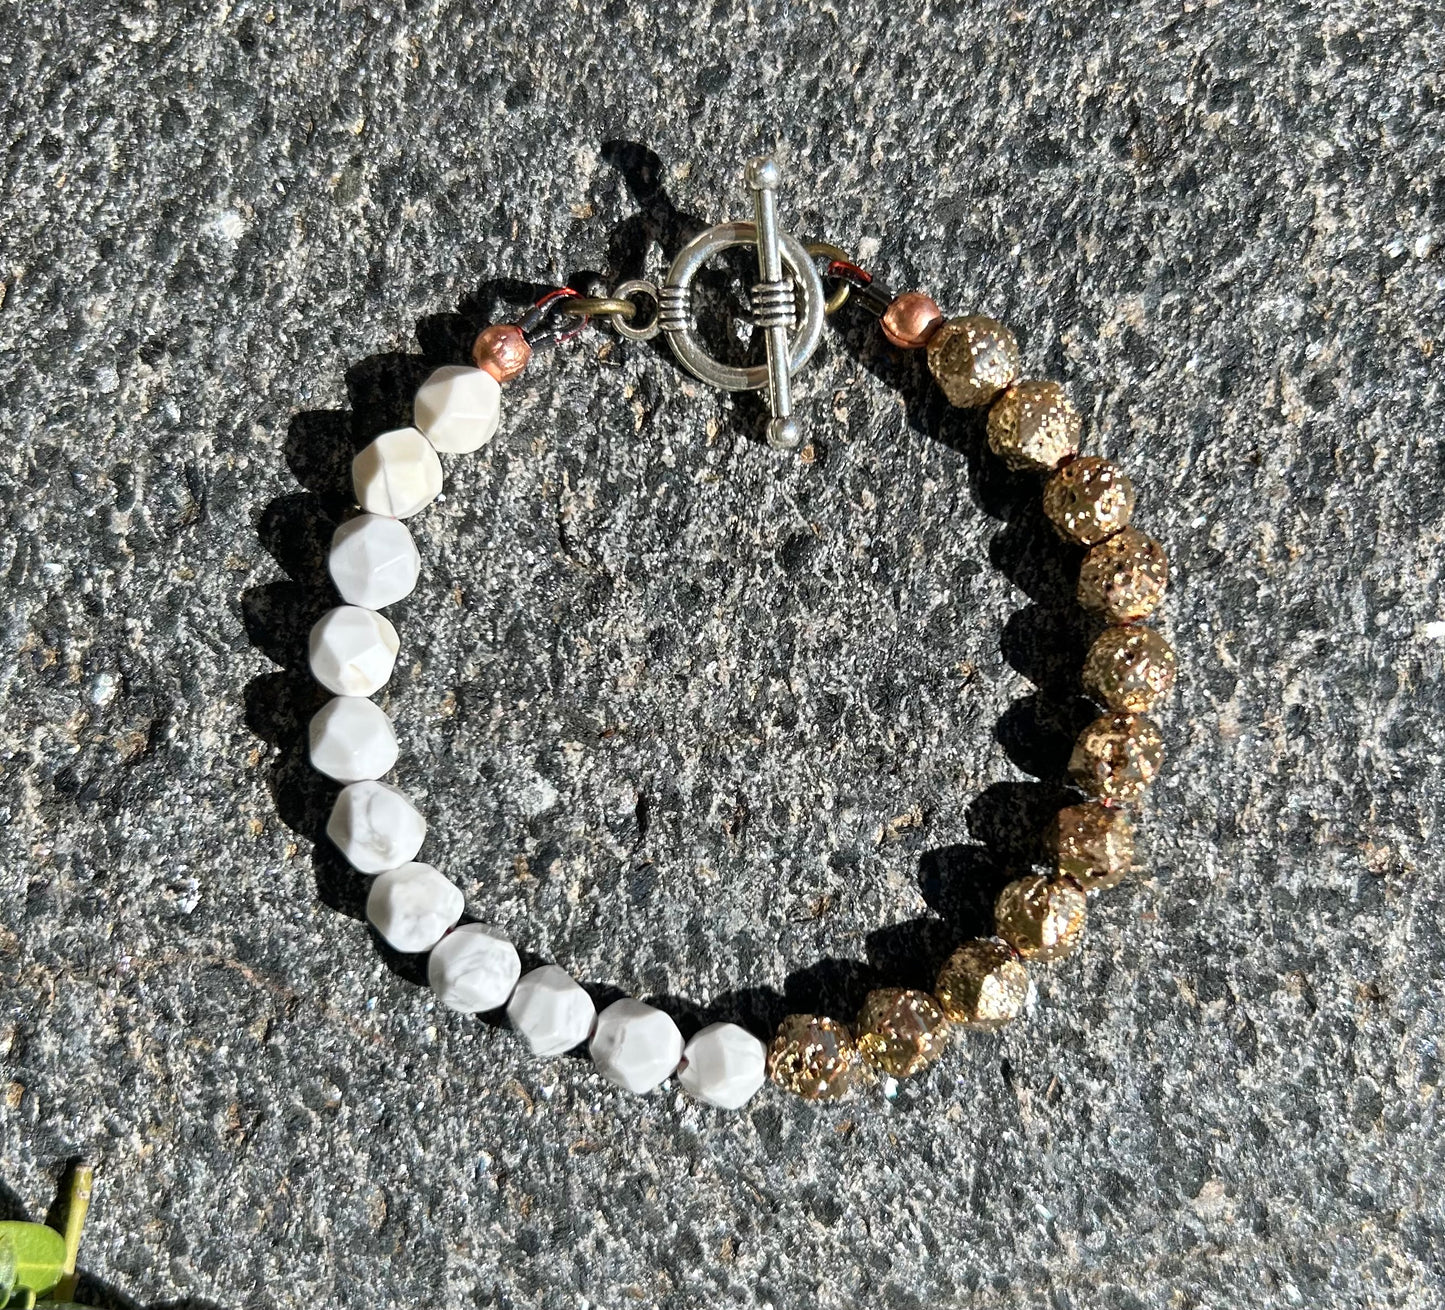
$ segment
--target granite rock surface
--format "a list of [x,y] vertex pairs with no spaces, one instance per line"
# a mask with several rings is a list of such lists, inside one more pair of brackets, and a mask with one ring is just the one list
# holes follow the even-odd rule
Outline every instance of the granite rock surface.
[[[135,1307],[978,1307],[1438,1307],[1442,1295],[1442,685],[1441,307],[1445,278],[1445,22],[1433,4],[758,4],[146,4],[6,7],[0,44],[0,292],[0,832],[0,1199],[11,1214],[40,1214],[67,1157],[95,1157],[101,1176],[84,1257],[93,1299]],[[1086,449],[1118,457],[1140,486],[1137,522],[1166,543],[1176,572],[1162,618],[1182,663],[1137,876],[1093,903],[1084,950],[1042,970],[1027,1017],[1002,1035],[963,1041],[919,1081],[820,1110],[768,1092],[730,1115],[666,1089],[640,1100],[608,1086],[582,1059],[535,1060],[505,1027],[443,1009],[359,917],[365,888],[320,837],[333,789],[305,766],[304,724],[326,697],[305,675],[305,631],[333,601],[321,562],[357,448],[404,419],[416,381],[542,289],[588,273],[654,276],[693,230],[748,213],[740,166],[757,149],[777,150],[786,226],[844,247],[888,282],[1015,325],[1029,373],[1066,380],[1085,417]],[[849,1015],[871,985],[924,983],[1005,879],[1034,863],[1083,705],[1071,556],[1042,524],[1037,483],[994,466],[975,418],[943,404],[917,356],[890,352],[861,310],[843,310],[798,386],[808,460],[761,445],[759,405],[688,382],[665,352],[589,325],[508,388],[496,441],[447,465],[446,495],[415,522],[424,581],[393,613],[403,651],[383,700],[403,740],[398,776],[431,822],[424,854],[463,885],[470,912],[584,979],[600,1003],[630,993],[668,1010],[687,1034],[724,1019],[763,1034],[795,1008]],[[718,320],[733,276],[717,272],[709,329],[734,354]]]

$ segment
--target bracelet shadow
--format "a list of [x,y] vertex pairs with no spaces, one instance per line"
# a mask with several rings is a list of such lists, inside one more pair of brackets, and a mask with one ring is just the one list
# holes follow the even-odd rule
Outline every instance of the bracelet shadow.
[[[921,351],[895,351],[884,343],[876,320],[850,303],[834,319],[831,341],[904,400],[904,426],[959,455],[973,504],[1000,525],[989,546],[990,563],[1023,593],[1027,602],[1004,623],[999,644],[1006,663],[1035,687],[1006,710],[995,727],[995,740],[1028,780],[994,783],[966,808],[969,842],[924,851],[919,858],[918,885],[930,913],[868,934],[863,960],[827,958],[789,975],[781,988],[743,988],[706,1001],[674,995],[647,998],[676,1018],[686,1034],[710,1022],[736,1021],[766,1039],[787,1013],[827,1012],[850,1022],[870,989],[882,986],[930,988],[941,964],[962,941],[992,933],[992,904],[1004,884],[1046,861],[1045,834],[1057,809],[1079,796],[1067,783],[1066,763],[1076,734],[1098,712],[1083,695],[1078,673],[1089,644],[1102,625],[1086,618],[1073,599],[1080,552],[1061,540],[1041,512],[1039,477],[1010,472],[987,453],[982,411],[954,410],[935,387]],[[346,372],[347,409],[298,413],[288,426],[283,455],[301,490],[272,500],[256,519],[257,536],[286,576],[243,592],[240,608],[248,637],[280,670],[254,679],[245,690],[246,720],[252,732],[277,750],[268,779],[281,821],[311,843],[317,899],[336,911],[362,921],[370,878],[352,871],[325,836],[326,817],[340,788],[309,768],[305,739],[307,721],[330,697],[309,675],[306,646],[311,624],[339,601],[325,566],[331,532],[352,510],[350,458],[378,433],[410,423],[412,395],[429,372],[445,364],[468,362],[470,343],[484,326],[535,300],[550,287],[507,278],[486,279],[451,313],[424,318],[416,327],[421,354],[390,352],[365,358]],[[635,142],[605,142],[602,156],[616,167],[638,211],[611,231],[606,252],[612,280],[644,276],[648,254],[657,245],[668,259],[705,224],[674,207],[661,183],[663,164],[653,152]],[[715,344],[739,270],[722,269],[699,277],[701,325]],[[371,933],[385,966],[409,981],[425,984],[425,957],[402,955]],[[734,397],[734,415],[756,441],[766,412],[761,396]],[[623,994],[617,987],[584,983],[601,1004]],[[598,275],[579,269],[567,284],[590,292]],[[677,367],[659,337],[647,344],[669,370]],[[747,342],[739,339],[717,351],[738,350],[731,362],[744,362]],[[387,611],[405,631],[407,601]],[[826,467],[826,445],[816,438],[816,464]]]

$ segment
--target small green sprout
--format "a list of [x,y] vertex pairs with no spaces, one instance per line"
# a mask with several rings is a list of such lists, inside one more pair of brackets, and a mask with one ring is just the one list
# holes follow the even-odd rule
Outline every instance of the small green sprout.
[[0,1306],[30,1310],[42,1297],[48,1310],[60,1310],[61,1304],[70,1304],[77,1280],[76,1268],[81,1236],[90,1200],[94,1173],[92,1165],[81,1163],[72,1168],[68,1192],[64,1233],[44,1224],[15,1221],[0,1221]]

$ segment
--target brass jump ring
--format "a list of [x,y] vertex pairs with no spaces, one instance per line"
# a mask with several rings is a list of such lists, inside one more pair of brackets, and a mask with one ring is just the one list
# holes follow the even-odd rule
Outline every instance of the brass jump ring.
[[637,311],[637,305],[631,300],[615,297],[598,297],[572,296],[565,299],[557,308],[557,312],[578,317],[593,317],[618,316],[629,320],[634,317]]

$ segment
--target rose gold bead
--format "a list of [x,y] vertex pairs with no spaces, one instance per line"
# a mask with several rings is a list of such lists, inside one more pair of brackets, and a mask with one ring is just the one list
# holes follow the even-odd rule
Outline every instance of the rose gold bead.
[[510,324],[498,324],[484,329],[475,340],[472,353],[475,365],[488,373],[500,383],[505,384],[520,375],[527,366],[533,351],[518,326]]
[[949,1020],[971,1029],[989,1031],[1000,1028],[1018,1017],[1027,1002],[1029,982],[1027,969],[1010,947],[997,940],[977,939],[960,946],[942,967],[935,985],[935,995],[944,1016]]
[[1075,948],[1083,932],[1087,910],[1086,895],[1069,879],[1052,879],[1042,875],[1031,875],[1008,884],[1000,893],[995,906],[995,921],[998,934],[1024,958],[1045,961],[1063,958]]
[[1078,584],[1078,600],[1084,608],[1101,613],[1115,623],[1125,623],[1144,618],[1160,603],[1168,581],[1167,559],[1159,543],[1136,529],[1128,527],[1090,549],[1082,564]]
[[1138,714],[1106,714],[1086,726],[1078,737],[1069,762],[1069,772],[1082,789],[1103,801],[1123,804],[1137,801],[1159,773],[1163,757],[1163,739],[1159,729],[1150,719]]
[[892,301],[881,317],[881,327],[887,339],[895,346],[906,349],[916,349],[926,346],[930,337],[943,322],[943,316],[937,304],[927,295],[915,291],[902,294]]
[[833,1100],[845,1095],[853,1086],[861,1065],[861,1058],[847,1027],[828,1017],[808,1014],[794,1014],[786,1017],[780,1024],[768,1054],[767,1073],[781,1087],[808,1100]]
[[987,404],[1017,379],[1019,368],[1019,350],[1014,336],[1005,326],[986,316],[976,315],[947,320],[932,333],[927,344],[927,358],[930,369],[951,404],[961,407],[977,407]]
[[911,1077],[924,1069],[942,1053],[947,1042],[948,1026],[934,998],[926,992],[894,988],[874,990],[867,995],[856,1024],[858,1051],[868,1064],[895,1078]]
[[1104,890],[1116,886],[1132,868],[1134,851],[1134,826],[1126,811],[1094,801],[1063,808],[1059,811],[1053,836],[1058,874],[1075,879],[1086,891]]
[[1065,465],[1052,475],[1046,484],[1043,495],[1043,510],[1062,536],[1087,546],[1096,544],[1128,525],[1136,496],[1131,480],[1119,467],[1102,458],[1083,456]]
[[1145,714],[1173,688],[1178,660],[1168,642],[1157,631],[1136,624],[1107,628],[1094,642],[1084,661],[1082,680],[1086,690],[1114,711]]
[[990,448],[1013,470],[1052,471],[1078,453],[1081,428],[1081,418],[1064,388],[1053,381],[1025,380],[1010,386],[992,403],[987,420],[987,435]]

